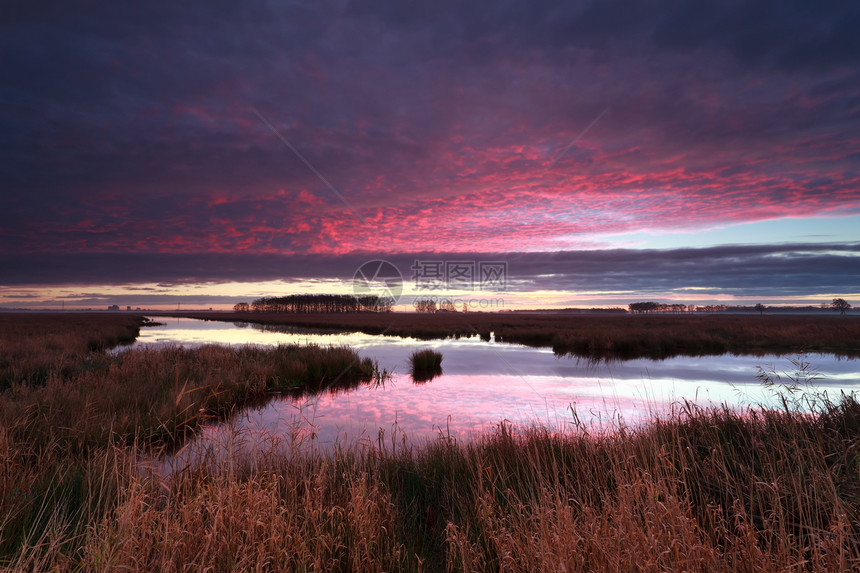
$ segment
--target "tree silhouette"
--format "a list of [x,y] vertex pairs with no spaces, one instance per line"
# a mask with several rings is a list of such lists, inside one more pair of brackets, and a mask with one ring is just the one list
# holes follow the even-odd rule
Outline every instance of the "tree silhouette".
[[234,312],[311,313],[339,313],[368,311],[373,312],[391,312],[395,301],[391,298],[372,295],[361,296],[321,294],[293,295],[278,297],[263,297],[255,300],[251,303],[239,303],[234,306]]
[[422,298],[420,299],[416,299],[413,304],[417,312],[436,313],[437,307],[435,300],[428,298]]
[[845,315],[847,311],[851,308],[851,304],[841,298],[834,298],[831,304],[832,310],[838,310],[841,315]]
[[656,311],[661,310],[661,304],[656,302],[652,302],[642,302],[630,303],[628,306],[630,311],[634,313],[647,313]]
[[762,303],[757,303],[754,308],[757,311],[761,314],[759,315],[763,315],[764,310],[766,309],[765,305],[761,304]]

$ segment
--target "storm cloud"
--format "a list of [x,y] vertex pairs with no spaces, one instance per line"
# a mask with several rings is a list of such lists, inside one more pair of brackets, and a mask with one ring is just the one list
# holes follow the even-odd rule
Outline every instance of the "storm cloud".
[[860,39],[860,7],[856,3],[758,2],[410,2],[391,1],[261,3],[201,2],[134,5],[64,2],[6,7],[0,30],[0,194],[0,285],[75,282],[113,284],[158,278],[170,282],[249,280],[278,276],[346,277],[367,256],[407,260],[425,252],[500,257],[516,264],[523,288],[597,289],[677,287],[680,273],[691,286],[825,292],[853,292],[857,283],[855,246],[818,247],[735,247],[731,257],[716,249],[655,251],[618,249],[606,236],[658,229],[667,232],[792,217],[860,215]]
[[371,260],[387,260],[398,269],[404,281],[414,281],[416,261],[471,262],[501,262],[506,264],[506,292],[525,292],[555,290],[575,292],[590,290],[657,294],[688,289],[703,289],[715,294],[782,296],[818,295],[851,290],[860,282],[860,245],[796,244],[775,246],[730,246],[666,250],[643,250],[622,249],[567,252],[524,253],[520,252],[423,253],[359,253],[347,255],[299,255],[295,256],[215,254],[103,254],[15,256],[0,256],[0,266],[8,270],[0,281],[3,286],[61,285],[102,285],[108,275],[116,285],[154,283],[167,287],[185,284],[282,281],[286,283],[317,280],[351,282],[360,266]]

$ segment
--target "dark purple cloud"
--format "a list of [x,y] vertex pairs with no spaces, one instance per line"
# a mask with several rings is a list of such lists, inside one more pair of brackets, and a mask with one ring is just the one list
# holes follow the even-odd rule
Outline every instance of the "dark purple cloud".
[[[510,252],[594,247],[594,236],[646,229],[673,229],[786,217],[856,215],[860,210],[860,75],[859,7],[854,3],[768,2],[411,2],[260,3],[200,2],[130,6],[53,2],[5,7],[0,30],[0,254],[0,284],[56,282],[57,273],[19,260],[47,261],[86,281],[123,283],[136,272],[121,261],[140,261],[143,269],[163,268],[168,280],[186,282],[208,275],[223,280],[258,274],[250,262],[278,254],[328,277],[326,268],[349,252]],[[337,189],[333,193],[253,112],[257,110]],[[832,278],[815,271],[810,288],[819,292],[848,280],[841,266]],[[691,261],[710,282],[726,261],[706,258]],[[617,288],[631,278],[620,271],[598,273],[600,288]],[[753,273],[761,261],[736,277],[746,287],[779,281]],[[649,254],[649,260],[678,262],[674,252]],[[555,287],[582,288],[572,273]],[[600,255],[570,253],[581,265]],[[830,269],[828,256],[818,252],[813,262]],[[570,144],[599,115],[601,119],[582,139]],[[798,278],[802,272],[767,266]],[[668,282],[677,265],[661,274]]]
[[507,263],[508,291],[518,293],[538,290],[635,292],[656,296],[693,289],[705,289],[709,295],[730,295],[772,297],[819,295],[853,291],[860,282],[860,244],[842,245],[817,243],[767,246],[746,245],[666,250],[633,250],[619,249],[595,251],[529,253],[515,252],[429,253],[368,253],[344,255],[297,255],[293,256],[222,254],[100,254],[0,256],[0,268],[6,269],[0,286],[57,285],[84,285],[160,283],[160,288],[192,283],[254,282],[279,280],[287,282],[331,279],[349,282],[362,263],[379,258],[387,260],[396,266],[407,281],[413,278],[412,267],[416,260],[475,261],[503,261]]

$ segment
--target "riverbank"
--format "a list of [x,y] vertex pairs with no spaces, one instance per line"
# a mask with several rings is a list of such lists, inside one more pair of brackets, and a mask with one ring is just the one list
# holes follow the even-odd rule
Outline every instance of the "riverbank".
[[[22,378],[0,394],[0,566],[10,570],[183,570],[187,569],[238,570],[432,571],[443,570],[616,571],[620,570],[771,571],[798,568],[815,571],[848,570],[860,566],[860,404],[851,396],[834,403],[821,399],[801,410],[787,389],[783,410],[700,409],[689,403],[648,424],[594,435],[574,417],[567,433],[502,425],[474,442],[460,443],[444,437],[422,448],[405,443],[337,448],[332,455],[309,449],[284,456],[274,439],[268,453],[206,459],[169,478],[141,471],[140,460],[212,415],[225,415],[285,372],[314,371],[324,386],[333,370],[312,370],[336,362],[317,350],[304,354],[271,349],[134,350],[111,356],[100,347],[71,355],[66,348],[85,348],[92,337],[109,342],[114,328],[130,328],[121,314],[78,331],[70,345],[48,345],[33,366],[49,365],[45,384],[16,364]],[[61,317],[30,326],[32,342],[65,327]],[[8,361],[5,342],[20,336],[21,325],[0,330],[3,359]]]
[[159,315],[222,321],[295,326],[429,339],[480,335],[488,340],[492,332],[497,341],[552,348],[559,356],[568,354],[588,358],[664,358],[681,355],[697,355],[821,352],[860,357],[860,317],[850,316],[761,315],[679,314],[625,315],[621,316],[597,314],[593,315],[507,313],[384,313],[302,314],[197,312],[183,313],[159,313]]

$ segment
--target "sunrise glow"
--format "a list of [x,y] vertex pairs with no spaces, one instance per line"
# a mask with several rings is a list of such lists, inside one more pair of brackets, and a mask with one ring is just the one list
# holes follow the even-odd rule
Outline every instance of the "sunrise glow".
[[673,4],[647,10],[594,1],[580,6],[453,6],[437,12],[399,7],[398,3],[262,7],[226,6],[216,20],[203,7],[86,14],[63,9],[11,16],[0,42],[11,57],[4,61],[3,207],[0,211],[0,308],[100,308],[112,304],[169,309],[182,304],[224,309],[247,297],[304,292],[349,293],[354,272],[365,260],[392,259],[407,279],[412,261],[431,255],[443,260],[507,260],[510,279],[505,296],[509,308],[622,305],[644,296],[693,304],[732,300],[791,304],[860,296],[860,194],[857,53],[849,6],[818,13],[815,27],[804,10],[783,5],[777,14],[707,2],[691,12]]

